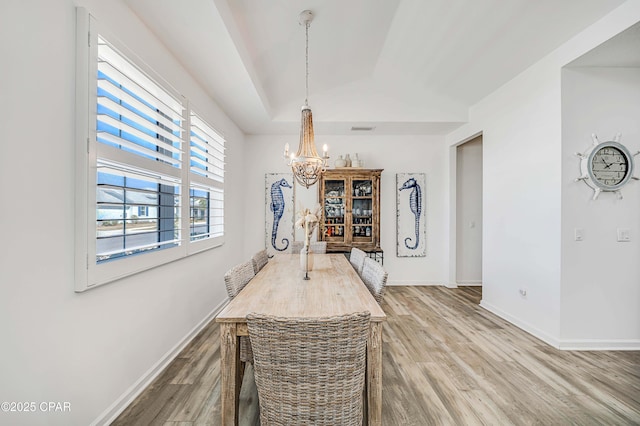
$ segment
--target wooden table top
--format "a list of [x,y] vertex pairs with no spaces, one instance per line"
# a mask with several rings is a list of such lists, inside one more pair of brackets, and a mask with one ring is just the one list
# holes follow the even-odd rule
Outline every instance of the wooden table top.
[[386,316],[349,262],[343,254],[314,254],[314,263],[313,270],[309,272],[310,280],[303,280],[304,274],[300,267],[300,254],[279,254],[270,259],[268,263],[247,285],[216,317],[217,322],[246,322],[246,315],[253,312],[284,317],[296,317],[315,318],[341,315],[365,311],[370,311],[372,322],[384,321]]

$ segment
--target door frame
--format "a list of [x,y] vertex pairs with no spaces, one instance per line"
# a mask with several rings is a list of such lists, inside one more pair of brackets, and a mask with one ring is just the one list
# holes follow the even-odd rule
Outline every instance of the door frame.
[[[458,172],[457,161],[457,151],[458,147],[478,137],[483,137],[483,131],[478,131],[472,135],[461,140],[449,146],[449,268],[447,288],[457,288],[459,284],[457,278],[457,236],[458,232],[457,219],[457,176]],[[484,193],[483,195],[483,218],[484,216]],[[484,247],[484,232],[482,238],[482,244]],[[482,286],[482,279],[480,284]]]

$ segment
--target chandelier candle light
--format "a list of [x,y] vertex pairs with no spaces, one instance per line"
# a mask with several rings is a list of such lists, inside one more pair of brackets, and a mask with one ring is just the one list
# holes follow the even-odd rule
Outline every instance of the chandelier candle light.
[[306,49],[305,53],[306,61],[306,90],[305,103],[302,109],[301,125],[299,146],[296,154],[289,154],[289,144],[285,144],[284,157],[289,160],[288,165],[291,166],[294,176],[299,183],[308,188],[318,181],[322,173],[326,170],[329,157],[327,144],[323,145],[323,157],[319,156],[315,146],[312,116],[312,111],[308,104],[308,78],[309,74],[308,47],[308,32],[310,24],[313,18],[313,13],[309,10],[305,10],[299,14],[299,20],[300,24],[305,26],[306,42]]

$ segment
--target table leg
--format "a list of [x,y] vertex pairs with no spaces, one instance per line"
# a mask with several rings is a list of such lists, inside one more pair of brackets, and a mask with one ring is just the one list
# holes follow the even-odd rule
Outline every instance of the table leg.
[[221,390],[220,394],[221,400],[221,414],[223,426],[238,426],[238,400],[241,383],[237,382],[241,373],[239,357],[239,344],[237,334],[236,324],[224,322],[220,324],[221,330]]
[[368,388],[367,384],[368,380],[366,365],[365,368],[365,381],[362,398],[363,396],[363,419],[362,426],[368,426]]
[[370,322],[370,328],[367,349],[367,378],[366,376],[368,426],[380,426],[382,423],[382,331],[383,327],[381,322]]

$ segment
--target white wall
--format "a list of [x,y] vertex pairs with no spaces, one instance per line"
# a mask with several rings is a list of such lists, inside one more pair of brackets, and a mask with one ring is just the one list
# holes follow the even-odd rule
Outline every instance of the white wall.
[[[640,20],[640,2],[629,1],[582,32],[471,108],[469,123],[447,136],[447,143],[453,146],[482,131],[483,137],[483,306],[555,346],[561,346],[561,320],[566,322],[566,317],[560,315],[562,294],[561,287],[561,217],[563,178],[562,171],[563,159],[561,115],[561,67]],[[526,290],[526,296],[521,295],[520,290]],[[624,310],[628,306],[617,306]]]
[[[483,296],[482,305],[520,325],[535,334],[549,339],[558,334],[560,282],[560,126],[559,81],[554,81],[553,75],[536,65],[472,109],[470,129],[477,124],[483,133]],[[520,289],[527,290],[527,297],[520,296]],[[452,134],[451,140],[455,142],[458,137]]]
[[477,285],[482,283],[482,142],[482,135],[457,147],[456,160],[457,164],[456,191],[456,276],[455,280],[458,285]]
[[[339,155],[358,153],[367,168],[382,168],[381,187],[381,246],[384,251],[384,265],[389,273],[389,284],[445,284],[448,277],[448,247],[447,232],[448,226],[447,189],[447,150],[443,136],[417,136],[361,135],[352,136],[316,135],[316,146],[320,147],[325,143],[329,145],[332,166]],[[245,257],[264,247],[264,174],[290,171],[282,157],[284,143],[289,142],[293,150],[297,148],[299,135],[260,135],[246,137],[245,198],[246,212]],[[396,258],[396,211],[395,174],[401,172],[418,172],[426,174],[427,256],[422,258]],[[307,190],[298,186],[296,196],[307,208],[316,205],[318,187],[315,185]]]
[[[620,200],[612,193],[602,193],[596,201],[592,200],[593,190],[584,183],[574,181],[580,174],[576,152],[584,152],[592,143],[590,135],[595,132],[601,141],[611,140],[617,133],[622,133],[621,141],[634,153],[640,151],[640,68],[564,68],[562,76],[563,153],[562,206],[562,319],[561,336],[564,346],[596,348],[640,346],[640,182],[632,182],[622,190],[624,198]],[[632,242],[617,242],[617,228],[631,229]],[[574,228],[584,229],[584,240],[578,243],[574,240]],[[636,166],[640,167],[640,157],[636,157]],[[640,176],[636,168],[635,176]]]
[[16,425],[86,425],[96,420],[124,395],[226,298],[222,276],[225,270],[242,258],[242,216],[244,197],[241,191],[227,190],[227,242],[224,246],[80,294],[74,293],[74,179],[75,3],[86,5],[99,20],[108,24],[124,43],[198,106],[200,113],[225,134],[228,140],[227,161],[229,186],[241,188],[243,180],[242,165],[243,135],[122,2],[55,0],[26,1],[9,0],[0,5],[0,97],[0,132],[1,136],[0,173],[2,188],[0,215],[3,241],[0,257],[0,331],[2,338],[0,370],[0,401],[54,401],[71,403],[71,413],[0,413],[0,423]]

